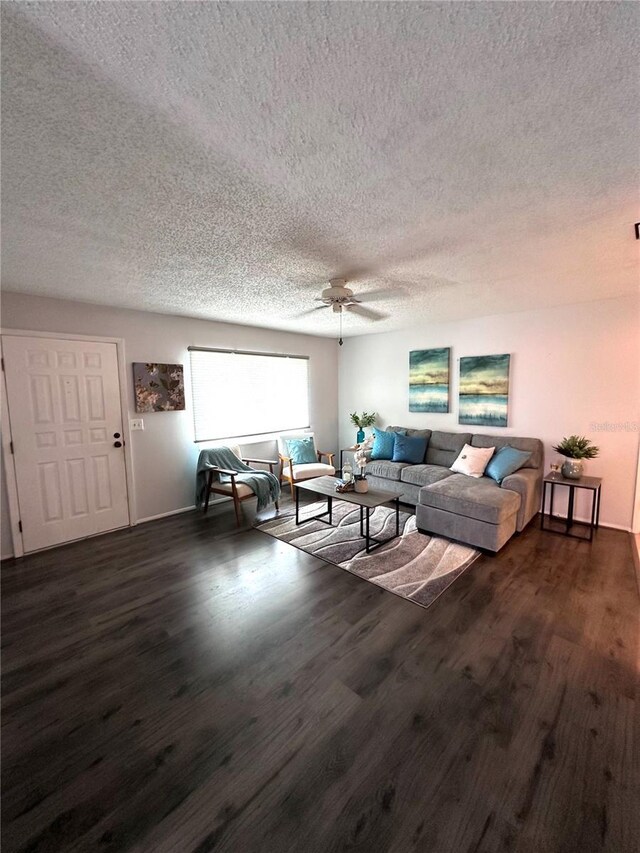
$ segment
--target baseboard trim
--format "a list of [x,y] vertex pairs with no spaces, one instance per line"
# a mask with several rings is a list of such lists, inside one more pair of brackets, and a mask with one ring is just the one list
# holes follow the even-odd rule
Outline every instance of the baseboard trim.
[[[631,533],[631,528],[627,526],[610,523],[605,523],[601,521],[598,527],[617,530],[629,533]],[[591,519],[575,516],[573,521],[588,525]],[[561,520],[566,520],[566,515],[561,513],[554,513],[554,516]]]
[[640,533],[634,533],[630,533],[631,539],[631,546],[636,574],[636,578],[639,595],[640,593]]
[[[196,509],[195,504],[190,506],[184,507],[178,509],[155,515],[141,518],[136,520],[135,525],[142,524],[179,514],[185,513]],[[228,502],[232,499],[231,498],[220,497],[210,500],[209,505],[211,507],[217,504]]]
[[142,524],[179,514],[191,511],[195,509],[195,504],[190,506],[184,507],[174,510],[147,517],[140,518],[136,520],[135,524]]

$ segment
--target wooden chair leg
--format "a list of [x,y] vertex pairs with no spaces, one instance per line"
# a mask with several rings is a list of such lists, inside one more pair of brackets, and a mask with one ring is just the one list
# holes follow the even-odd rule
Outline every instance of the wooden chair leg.
[[241,513],[240,498],[237,491],[237,487],[235,477],[235,475],[231,475],[232,498],[233,500],[237,526],[239,527],[241,524]]
[[204,506],[204,514],[208,513],[208,508],[210,499],[212,480],[213,479],[212,472],[210,472],[207,478],[207,484],[205,501]]

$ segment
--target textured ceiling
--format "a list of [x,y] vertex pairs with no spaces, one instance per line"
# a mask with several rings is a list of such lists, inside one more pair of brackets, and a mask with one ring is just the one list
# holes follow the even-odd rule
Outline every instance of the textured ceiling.
[[632,223],[638,219],[638,70],[640,9],[637,3],[300,3],[67,2],[63,3],[3,3],[3,285],[4,289],[335,336],[338,317],[328,310],[301,317],[330,277],[346,277],[357,296],[385,289],[370,306],[390,317],[375,323],[349,314],[344,335],[377,332],[414,324],[616,296],[638,288],[638,265]]

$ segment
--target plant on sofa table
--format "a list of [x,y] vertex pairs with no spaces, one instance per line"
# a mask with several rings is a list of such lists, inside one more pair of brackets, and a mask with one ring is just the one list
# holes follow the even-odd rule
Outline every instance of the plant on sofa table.
[[371,413],[363,412],[359,415],[355,412],[352,413],[350,413],[350,420],[354,426],[358,427],[358,432],[356,438],[356,443],[361,443],[365,439],[364,428],[374,425],[376,421],[376,412]]
[[599,448],[591,443],[591,441],[583,436],[573,435],[565,438],[558,444],[552,448],[567,459],[562,466],[562,475],[570,479],[579,479],[583,474],[583,460],[595,458],[599,455]]

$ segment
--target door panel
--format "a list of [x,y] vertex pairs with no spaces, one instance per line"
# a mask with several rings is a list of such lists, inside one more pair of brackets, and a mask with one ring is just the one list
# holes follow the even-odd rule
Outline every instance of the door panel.
[[124,453],[123,448],[114,447],[114,432],[123,433],[116,345],[109,343],[9,336],[3,337],[9,415],[11,421],[17,482],[25,552],[31,551],[124,526],[129,523]]

